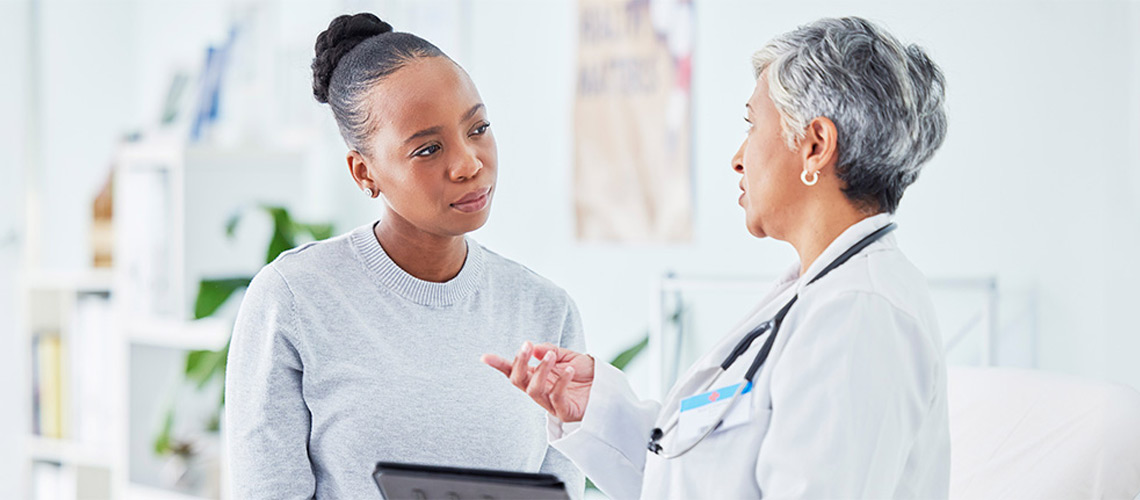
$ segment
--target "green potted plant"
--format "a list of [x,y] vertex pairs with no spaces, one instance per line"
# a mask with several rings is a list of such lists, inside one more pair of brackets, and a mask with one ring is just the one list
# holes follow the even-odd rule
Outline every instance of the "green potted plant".
[[[196,350],[186,354],[183,373],[184,381],[198,391],[217,390],[217,406],[200,432],[194,435],[174,436],[174,427],[176,415],[175,397],[169,403],[161,426],[153,442],[153,449],[156,454],[171,457],[164,474],[167,482],[184,489],[197,490],[205,487],[202,470],[208,466],[208,455],[217,455],[217,450],[209,449],[220,445],[216,437],[220,424],[221,411],[224,404],[224,382],[229,346],[229,341],[219,350]],[[273,230],[267,249],[265,263],[270,263],[283,252],[295,247],[301,238],[317,240],[330,238],[334,230],[331,224],[300,223],[294,220],[286,208],[275,206],[259,206],[273,220]],[[194,309],[194,319],[200,319],[212,316],[237,292],[247,288],[253,276],[232,277],[204,279],[200,281]],[[225,229],[227,237],[232,238],[245,210],[236,212],[227,222]],[[213,435],[215,439],[203,439],[204,435]]]

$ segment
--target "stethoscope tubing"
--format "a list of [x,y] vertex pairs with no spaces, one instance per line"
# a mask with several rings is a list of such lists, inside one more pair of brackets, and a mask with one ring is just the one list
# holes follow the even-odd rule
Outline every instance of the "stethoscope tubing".
[[[739,383],[733,396],[721,411],[716,420],[717,423],[708,427],[702,434],[702,435],[680,451],[675,453],[668,453],[661,449],[658,444],[656,451],[653,446],[661,439],[651,441],[650,449],[663,458],[667,459],[671,459],[679,457],[687,453],[723,424],[724,419],[736,404],[742,393],[747,387],[749,383],[746,379]],[[661,437],[673,430],[678,425],[679,419],[679,413],[669,420],[670,421],[662,432]],[[707,391],[715,381],[725,371],[721,368],[698,392],[698,393]]]
[[[687,453],[722,425],[724,419],[736,404],[741,395],[768,357],[783,321],[793,305],[798,301],[798,293],[777,312],[773,318],[760,324],[752,330],[738,343],[721,364],[719,368],[697,393],[702,393],[708,390],[715,382],[741,356],[748,350],[755,339],[768,332],[768,336],[749,368],[731,400],[724,407],[716,420],[716,424],[709,426],[700,437],[676,453],[666,453],[659,442],[679,424],[679,412],[671,418],[664,428],[655,428],[651,436],[648,446],[650,451],[665,459],[677,458]],[[811,280],[808,285],[814,283],[861,251],[868,246],[896,228],[896,224],[892,222],[880,228],[866,236],[847,250],[833,261]]]

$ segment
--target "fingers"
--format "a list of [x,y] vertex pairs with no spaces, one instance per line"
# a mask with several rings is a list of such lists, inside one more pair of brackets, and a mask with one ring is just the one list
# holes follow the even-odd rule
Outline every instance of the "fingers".
[[558,419],[564,422],[571,422],[571,407],[567,395],[568,387],[570,382],[573,378],[574,370],[573,366],[566,366],[559,375],[559,379],[554,385],[550,392],[550,403],[552,407],[551,413],[555,415]]
[[511,382],[518,388],[526,392],[530,379],[529,361],[532,355],[533,345],[528,341],[524,342],[513,362],[511,373],[508,376]]
[[[525,341],[512,361],[493,354],[483,354],[481,361],[507,376],[513,385],[527,393],[529,397],[550,413],[565,422],[580,420],[579,411],[575,409],[569,393],[569,387],[577,371],[566,362],[577,359],[579,355],[592,363],[593,359],[586,356],[582,356],[573,351],[548,344],[533,345]],[[540,357],[540,362],[535,366],[530,366],[531,357]],[[585,368],[588,375],[590,367]]]
[[556,357],[556,361],[560,360],[563,354],[561,349],[553,344],[545,343],[542,344],[538,344],[533,347],[533,356],[540,359],[544,358],[548,352],[553,352]]
[[499,371],[509,378],[512,371],[512,364],[507,360],[499,356],[492,354],[485,354],[479,359],[484,363]]
[[536,402],[545,409],[553,414],[554,410],[551,405],[549,395],[550,385],[549,383],[550,375],[556,363],[556,355],[552,352],[548,350],[532,375],[529,383],[526,389],[527,394]]

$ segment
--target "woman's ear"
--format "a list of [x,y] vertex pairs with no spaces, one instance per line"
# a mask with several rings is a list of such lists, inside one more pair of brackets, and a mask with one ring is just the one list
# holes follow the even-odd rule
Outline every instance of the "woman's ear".
[[817,117],[808,124],[804,138],[801,142],[800,150],[803,158],[805,169],[810,173],[818,173],[831,166],[838,160],[838,134],[836,126],[828,117]]
[[355,150],[351,150],[346,154],[346,159],[351,175],[358,186],[360,190],[369,189],[374,193],[378,195],[380,191],[376,180],[372,178],[367,161],[363,154]]

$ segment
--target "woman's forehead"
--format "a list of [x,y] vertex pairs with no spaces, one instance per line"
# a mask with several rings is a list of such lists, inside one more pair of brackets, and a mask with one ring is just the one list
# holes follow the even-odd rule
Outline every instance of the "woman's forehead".
[[470,109],[481,102],[477,91],[467,75],[454,63],[442,56],[414,60],[381,81],[372,92],[370,102],[380,130],[387,128],[401,130],[440,126],[457,125]]
[[765,71],[756,81],[753,91],[748,100],[747,106],[751,113],[758,113],[768,108],[773,106],[771,102],[767,80],[767,72]]

